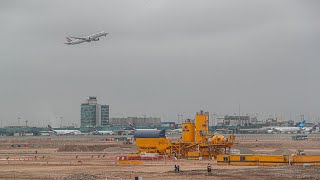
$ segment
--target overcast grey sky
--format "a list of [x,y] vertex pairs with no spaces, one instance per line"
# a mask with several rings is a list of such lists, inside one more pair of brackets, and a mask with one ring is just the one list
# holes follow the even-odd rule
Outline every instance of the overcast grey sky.
[[[241,104],[241,113],[272,113],[281,115],[308,113],[319,117],[320,67],[320,23],[320,1],[270,0],[262,1],[250,0],[235,1],[193,0],[146,0],[58,1],[27,1],[1,0],[0,5],[0,98],[0,125],[16,125],[18,114],[24,119],[28,119],[30,125],[45,126],[49,123],[55,126],[61,125],[57,117],[63,116],[64,125],[73,123],[80,124],[80,104],[89,96],[98,96],[100,102],[111,105],[111,117],[132,116],[161,116],[164,121],[177,121],[177,114],[184,114],[188,118],[201,109],[222,114],[238,112],[238,105]],[[83,36],[98,32],[104,30],[110,33],[106,38],[102,38],[101,41],[70,46],[64,45],[66,35]]]

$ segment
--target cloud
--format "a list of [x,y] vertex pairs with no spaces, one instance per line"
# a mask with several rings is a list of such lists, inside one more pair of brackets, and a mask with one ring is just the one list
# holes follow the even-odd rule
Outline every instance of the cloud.
[[[191,114],[203,107],[212,112],[232,113],[237,111],[238,103],[242,106],[243,112],[277,112],[285,114],[303,112],[317,112],[319,86],[317,82],[319,62],[319,14],[317,1],[218,1],[154,1],[150,0],[132,1],[108,1],[2,1],[0,7],[1,38],[0,49],[0,94],[2,98],[0,120],[6,124],[14,124],[17,112],[21,112],[32,124],[44,126],[49,123],[61,124],[52,120],[51,116],[63,116],[64,124],[79,123],[80,115],[80,103],[90,95],[96,95],[102,103],[111,104],[111,115],[149,114],[163,116],[167,122],[177,120],[177,114]],[[100,41],[73,46],[64,46],[65,36],[84,36],[101,30],[109,31],[109,35]]]

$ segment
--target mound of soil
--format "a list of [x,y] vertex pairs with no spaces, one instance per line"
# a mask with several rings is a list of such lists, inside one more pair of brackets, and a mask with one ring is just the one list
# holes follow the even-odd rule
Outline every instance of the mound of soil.
[[280,148],[276,150],[271,154],[274,155],[290,155],[294,153],[294,152],[291,151],[285,148]]
[[240,154],[255,154],[255,152],[247,148],[239,148],[240,152]]

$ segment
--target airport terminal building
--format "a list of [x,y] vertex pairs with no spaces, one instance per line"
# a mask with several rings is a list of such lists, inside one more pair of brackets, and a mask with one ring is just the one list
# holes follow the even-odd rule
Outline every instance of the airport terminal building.
[[111,118],[110,121],[110,125],[114,126],[125,127],[129,126],[129,123],[136,127],[157,127],[161,126],[161,118],[151,117],[127,117],[125,118]]
[[87,99],[86,102],[81,104],[81,127],[104,127],[108,125],[109,125],[109,105],[102,105],[97,103],[97,98],[92,96]]

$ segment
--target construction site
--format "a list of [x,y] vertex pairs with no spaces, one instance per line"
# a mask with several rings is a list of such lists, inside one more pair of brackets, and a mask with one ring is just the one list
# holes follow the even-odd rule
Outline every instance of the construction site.
[[205,113],[201,111],[195,115],[195,122],[191,122],[191,120],[186,120],[186,122],[182,123],[182,137],[174,141],[166,137],[164,131],[136,131],[134,135],[137,147],[138,147],[138,153],[157,153],[161,155],[166,155],[173,156],[179,159],[183,158],[192,159],[213,158],[220,154],[227,153],[233,145],[235,137],[232,133],[227,139],[223,135],[217,134],[213,134],[209,132],[209,113]]
[[[208,113],[201,111],[195,114],[195,120],[186,120],[182,125],[182,134],[168,135],[162,130],[146,130],[136,131],[133,136],[70,136],[28,137],[0,137],[0,179],[319,179],[320,161],[320,134],[313,134],[309,139],[302,141],[293,141],[290,134],[268,134],[254,135],[216,134],[208,130]],[[207,171],[209,164],[211,172]],[[179,170],[174,169],[178,166]]]

